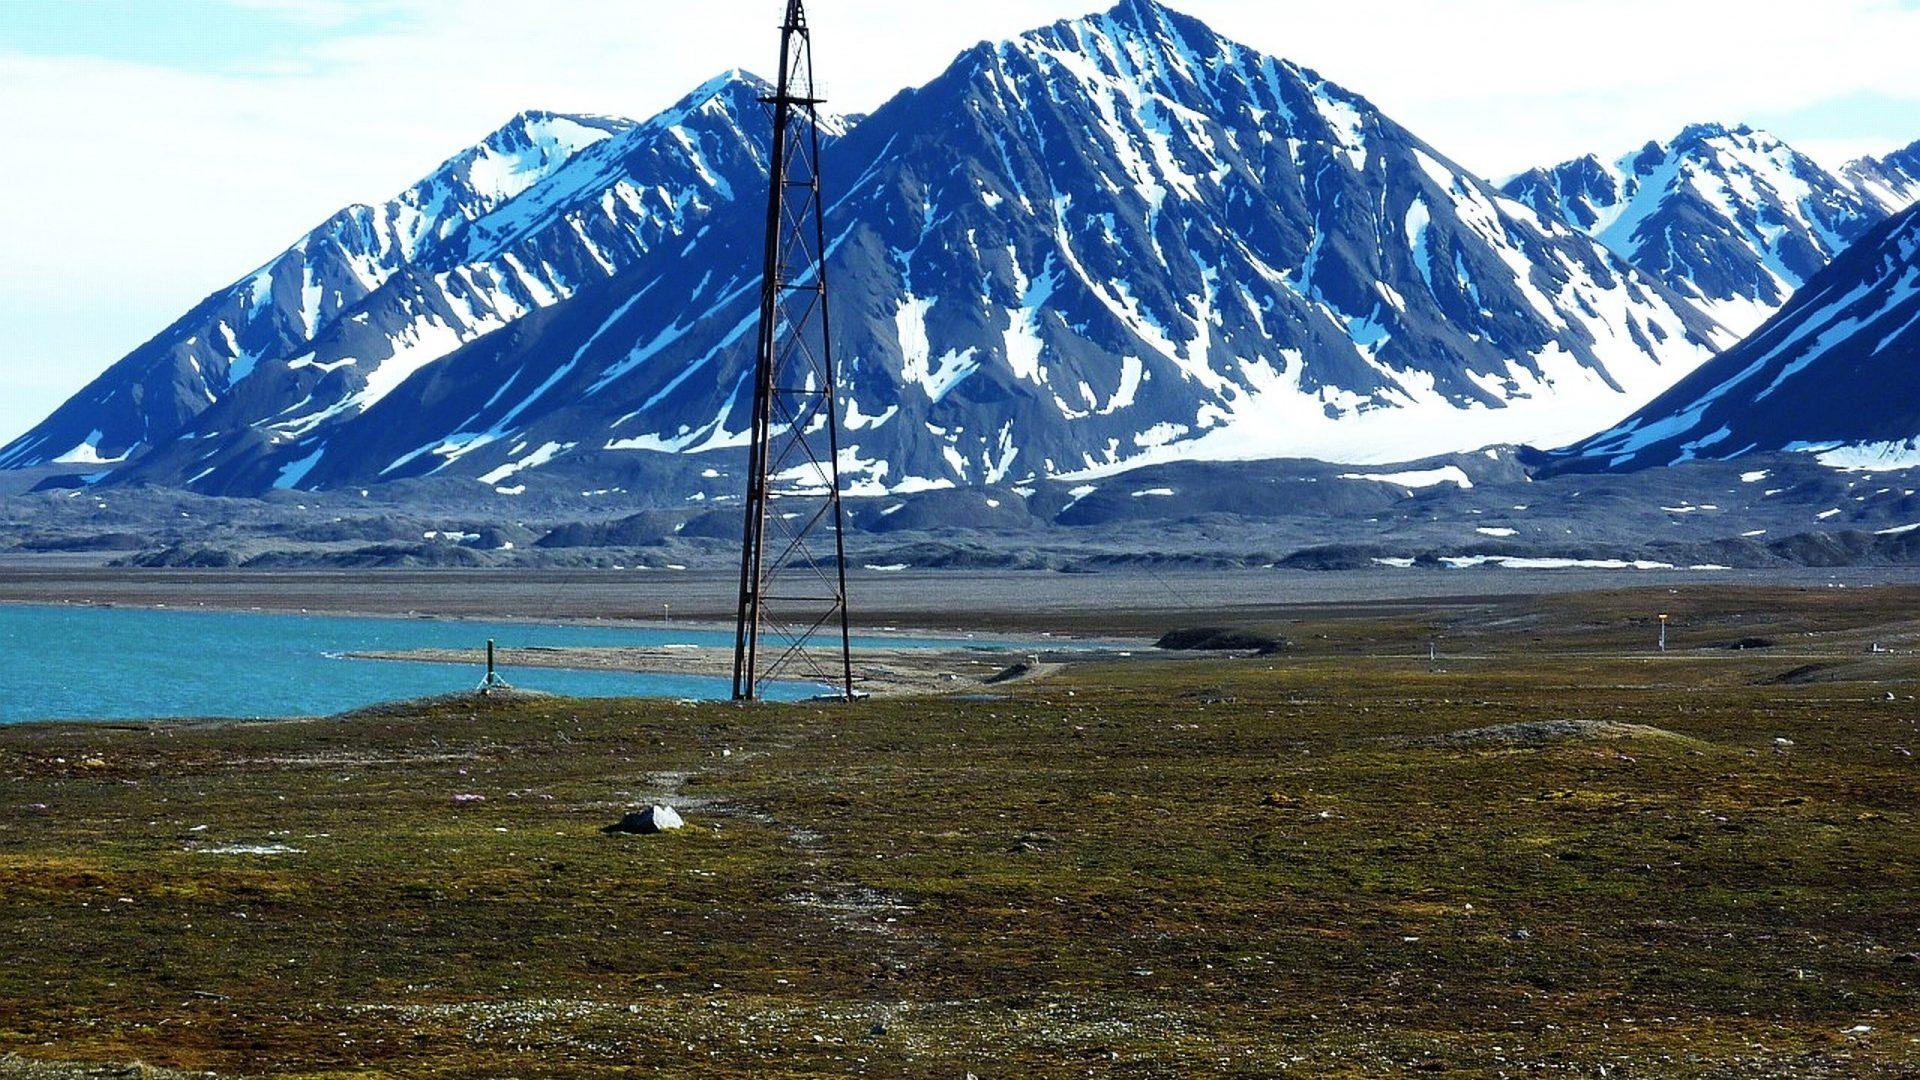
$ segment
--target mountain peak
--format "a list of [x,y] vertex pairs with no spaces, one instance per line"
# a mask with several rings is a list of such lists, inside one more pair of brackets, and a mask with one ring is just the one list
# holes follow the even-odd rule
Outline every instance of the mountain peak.
[[573,126],[612,133],[634,126],[634,121],[620,117],[596,114],[559,112],[541,109],[526,109],[517,113],[483,140],[483,144],[496,145],[534,138],[558,126]]
[[1693,123],[1685,126],[1681,131],[1668,145],[1677,146],[1727,137],[1734,134],[1746,134],[1751,130],[1740,124],[1737,128],[1730,128],[1725,124],[1714,121]]
[[1886,213],[1861,191],[1866,181],[1836,177],[1769,132],[1746,125],[1704,122],[1687,125],[1668,142],[1652,141],[1611,165],[1584,158],[1509,182],[1507,191],[1541,211],[1556,213],[1686,296],[1738,335],[1755,328],[1783,304],[1791,293]]
[[768,93],[774,88],[769,81],[754,73],[735,66],[710,78],[688,93],[682,100],[698,100],[711,97],[729,90],[739,88],[749,89],[758,93]]
[[1110,42],[1138,41],[1188,54],[1209,54],[1219,51],[1222,39],[1203,22],[1154,0],[1121,0],[1105,11],[1067,20],[1023,34],[1023,40],[1050,42],[1071,41],[1084,51],[1098,48],[1094,41],[1103,39]]
[[1145,28],[1162,25],[1173,19],[1182,19],[1190,22],[1194,20],[1154,0],[1119,0],[1110,9],[1095,18],[1102,18],[1116,23],[1129,24]]
[[716,109],[732,114],[743,114],[752,105],[773,92],[772,84],[755,74],[739,68],[732,68],[713,76],[682,97],[666,110],[646,122],[645,127],[655,130],[677,127],[687,122],[690,117],[704,112],[710,114]]
[[1782,139],[1770,132],[1742,123],[1730,126],[1715,122],[1688,124],[1665,148],[1671,153],[1700,152],[1714,146],[1732,146],[1769,153],[1783,151],[1792,154],[1796,153]]

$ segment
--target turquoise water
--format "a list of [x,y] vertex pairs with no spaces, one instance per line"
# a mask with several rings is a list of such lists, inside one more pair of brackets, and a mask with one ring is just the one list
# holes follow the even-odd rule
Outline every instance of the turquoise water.
[[[730,632],[221,612],[109,607],[0,605],[0,723],[53,719],[128,719],[174,717],[264,717],[330,714],[375,703],[474,689],[483,673],[477,666],[344,659],[343,653],[428,648],[480,648],[491,637],[502,647],[732,645]],[[527,668],[502,668],[501,674],[518,688],[589,697],[634,696],[719,699],[730,697],[730,679]],[[822,687],[785,683],[769,695],[796,700],[822,691]],[[887,639],[894,646],[928,645],[933,642]]]

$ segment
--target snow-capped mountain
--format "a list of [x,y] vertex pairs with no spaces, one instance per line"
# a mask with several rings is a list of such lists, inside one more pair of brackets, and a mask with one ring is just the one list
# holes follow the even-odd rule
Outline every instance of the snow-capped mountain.
[[112,464],[175,439],[194,418],[226,396],[264,360],[291,360],[410,264],[436,256],[458,242],[462,231],[552,175],[581,151],[632,126],[624,120],[530,112],[518,116],[477,145],[454,156],[420,182],[379,207],[356,205],[340,211],[265,265],[212,296],[108,370],[31,431],[0,451],[0,467],[14,468],[43,463]]
[[1619,425],[1551,455],[1555,471],[1628,471],[1696,459],[1727,459],[1758,451],[1810,451],[1839,467],[1890,467],[1920,464],[1920,267],[1920,205],[1874,228],[1805,286],[1783,310],[1746,341],[1714,359]]
[[[1499,442],[1564,442],[1652,398],[1730,338],[1713,320],[1588,236],[1504,196],[1350,92],[1290,63],[1257,54],[1150,0],[1125,0],[1109,11],[969,50],[931,84],[899,95],[836,141],[827,160],[830,277],[844,397],[842,469],[859,491],[900,490],[1102,472],[1165,459],[1300,456],[1355,462],[1403,460]],[[764,123],[744,124],[745,102],[713,111],[694,104],[591,146],[517,197],[447,236],[470,241],[446,262],[408,268],[298,353],[264,362],[172,439],[112,475],[239,494],[277,486],[346,486],[433,473],[474,478],[509,492],[539,475],[642,471],[661,456],[737,450],[744,439],[759,281]],[[608,257],[593,215],[652,210],[653,233]],[[645,142],[654,170],[684,168],[680,178],[618,186],[634,145]],[[554,246],[584,233],[601,273],[560,273]],[[718,456],[707,483],[661,497],[707,497],[736,489]],[[718,120],[709,134],[687,134],[701,118]]]
[[1505,192],[1543,213],[1569,221],[1700,306],[1741,335],[1758,326],[1832,258],[1890,212],[1890,208],[1767,133],[1745,126],[1691,125],[1668,143],[1654,142],[1611,163],[1590,156],[1517,176],[1504,185]]
[[715,207],[732,201],[735,185],[763,186],[767,166],[758,99],[769,87],[752,76],[734,71],[699,88],[672,109],[649,121],[525,113],[383,206],[345,209],[267,265],[204,302],[0,453],[0,468],[55,462],[111,465],[148,449],[158,476],[190,446],[207,463],[179,477],[187,480],[222,456],[226,439],[274,447],[371,406],[417,371],[461,346],[618,271],[664,240],[692,232]]
[[1880,158],[1864,157],[1846,164],[1841,173],[1859,190],[1891,213],[1900,211],[1920,200],[1920,141]]

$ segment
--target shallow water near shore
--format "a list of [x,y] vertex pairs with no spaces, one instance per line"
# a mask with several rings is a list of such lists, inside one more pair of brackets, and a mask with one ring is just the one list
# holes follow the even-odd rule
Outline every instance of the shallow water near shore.
[[[503,648],[696,645],[732,647],[732,634],[715,630],[299,615],[97,606],[0,605],[0,724],[44,720],[113,720],[191,717],[245,718],[326,715],[376,703],[474,689],[484,673],[478,666],[346,659],[343,653],[438,648],[479,649],[491,637]],[[501,669],[515,688],[584,697],[642,696],[723,699],[730,695],[730,680],[709,677],[553,669]],[[770,687],[769,697],[793,701],[821,692],[823,687],[791,682]],[[888,638],[883,643],[895,648],[952,643]]]

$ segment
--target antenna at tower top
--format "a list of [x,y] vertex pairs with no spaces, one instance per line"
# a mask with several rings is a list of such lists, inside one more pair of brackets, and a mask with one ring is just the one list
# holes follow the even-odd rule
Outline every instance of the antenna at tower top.
[[828,310],[825,234],[819,172],[821,141],[810,39],[802,0],[786,0],[778,83],[766,101],[772,112],[771,169],[742,553],[733,694],[735,701],[759,698],[769,679],[794,678],[829,683],[850,700],[853,696],[840,483],[836,383]]

